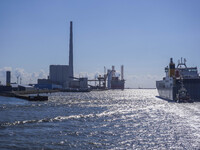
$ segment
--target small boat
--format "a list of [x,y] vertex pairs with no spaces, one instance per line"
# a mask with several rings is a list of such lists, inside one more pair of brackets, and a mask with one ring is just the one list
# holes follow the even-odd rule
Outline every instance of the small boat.
[[176,95],[176,102],[181,103],[189,103],[193,102],[190,97],[186,89],[187,88],[184,88],[183,82],[181,79],[181,88],[179,89],[177,94]]

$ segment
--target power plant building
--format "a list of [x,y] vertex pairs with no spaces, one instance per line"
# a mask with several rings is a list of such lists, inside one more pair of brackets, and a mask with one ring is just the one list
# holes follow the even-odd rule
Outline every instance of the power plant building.
[[69,79],[69,66],[67,65],[50,65],[50,69],[48,70],[50,70],[49,79],[53,82],[51,83],[59,84],[65,86],[67,83],[68,85]]
[[50,72],[49,77],[50,81],[52,81],[52,83],[58,84],[63,86],[63,88],[69,88],[70,86],[70,81],[72,81],[74,76],[73,73],[73,25],[71,20],[70,25],[70,32],[69,49],[69,65],[50,65],[50,70],[49,68]]
[[38,80],[38,84],[46,85],[49,84],[61,85],[64,89],[70,88],[75,86],[76,88],[76,84],[74,80],[74,76],[73,61],[73,24],[71,20],[70,25],[70,31],[69,48],[69,65],[50,65],[49,68],[49,79],[40,79]]

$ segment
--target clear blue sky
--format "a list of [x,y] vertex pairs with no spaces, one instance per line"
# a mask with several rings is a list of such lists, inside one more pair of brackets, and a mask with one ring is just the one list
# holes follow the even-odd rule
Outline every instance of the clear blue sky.
[[[73,20],[74,34],[74,69],[76,75],[88,73],[88,77],[92,77],[97,72],[103,72],[103,67],[111,68],[113,64],[119,71],[122,63],[125,68],[126,87],[155,87],[155,80],[161,79],[164,74],[164,67],[168,65],[170,57],[174,57],[175,63],[181,57],[186,57],[188,66],[195,66],[200,67],[200,0],[0,0],[0,71],[4,71],[9,67],[14,72],[21,70],[24,74],[24,78],[35,78],[44,76],[48,74],[50,64],[68,64],[69,30],[69,22]],[[0,81],[4,82],[3,72],[0,75]],[[16,80],[13,72],[13,82]]]

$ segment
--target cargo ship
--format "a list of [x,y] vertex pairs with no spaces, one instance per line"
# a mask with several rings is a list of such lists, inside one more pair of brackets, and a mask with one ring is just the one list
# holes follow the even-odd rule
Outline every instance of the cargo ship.
[[197,67],[187,67],[186,63],[186,59],[183,60],[182,57],[178,62],[178,64],[176,68],[172,58],[170,58],[170,61],[169,66],[165,67],[165,71],[166,75],[163,79],[164,80],[156,81],[156,87],[158,91],[159,97],[164,99],[176,101],[174,102],[190,102],[199,101],[200,103],[200,78]]
[[123,91],[125,83],[124,76],[124,67],[122,64],[121,69],[121,78],[120,80],[118,75],[117,77],[116,71],[114,66],[112,66],[112,70],[108,69],[107,73],[106,77],[107,75],[108,80],[107,85],[108,89],[122,89]]

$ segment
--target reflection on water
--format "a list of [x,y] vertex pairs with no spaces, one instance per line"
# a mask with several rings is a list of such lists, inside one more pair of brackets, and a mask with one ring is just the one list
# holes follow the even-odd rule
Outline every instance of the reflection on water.
[[14,98],[10,98],[0,97],[0,148],[3,149],[53,149],[200,149],[200,103],[186,103],[184,104],[172,103],[156,98],[158,92],[154,89],[148,90],[136,89],[134,90],[125,90],[95,91],[88,93],[56,93],[49,95],[49,102],[30,102]]

